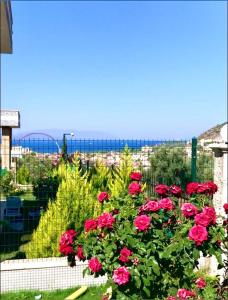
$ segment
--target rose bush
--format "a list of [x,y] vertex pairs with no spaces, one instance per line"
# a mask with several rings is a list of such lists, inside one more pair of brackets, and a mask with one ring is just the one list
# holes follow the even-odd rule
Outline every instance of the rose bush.
[[[110,195],[107,202],[102,202],[105,212],[95,219],[89,219],[85,221],[84,230],[80,235],[74,236],[73,241],[69,238],[66,243],[75,253],[67,256],[73,259],[88,259],[88,266],[83,273],[98,275],[107,274],[109,283],[112,288],[114,299],[192,299],[200,295],[204,300],[204,288],[207,289],[205,279],[196,275],[194,272],[197,268],[200,255],[207,256],[215,255],[221,268],[223,265],[221,243],[224,239],[225,233],[223,226],[216,223],[216,215],[211,202],[212,194],[217,191],[217,187],[212,183],[192,183],[187,186],[185,203],[179,207],[179,196],[185,192],[175,186],[160,185],[155,189],[160,199],[148,199],[143,192],[144,187],[140,185],[141,176],[133,172],[130,176],[132,180],[123,197],[114,197]],[[63,251],[62,255],[67,255],[67,251]],[[60,245],[65,239],[61,238]],[[201,191],[204,185],[204,192]]]

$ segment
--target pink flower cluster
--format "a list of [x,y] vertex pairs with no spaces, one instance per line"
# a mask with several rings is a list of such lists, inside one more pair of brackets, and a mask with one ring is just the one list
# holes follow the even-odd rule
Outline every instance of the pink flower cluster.
[[174,209],[175,207],[173,201],[169,198],[164,198],[159,201],[149,200],[143,205],[139,208],[139,213],[154,212],[156,212],[160,210],[161,209],[168,211],[170,211]]
[[225,203],[223,206],[224,209],[226,214],[228,214],[228,203]]
[[89,268],[92,273],[99,273],[102,269],[102,265],[98,259],[97,257],[92,257],[88,262],[88,266]]
[[100,192],[97,197],[99,202],[102,203],[105,201],[108,201],[110,198],[110,196],[107,192],[103,191],[104,192]]
[[113,277],[112,277],[114,282],[120,286],[126,285],[129,282],[130,278],[130,273],[127,268],[128,267],[123,266],[118,268],[113,272]]
[[73,243],[75,238],[77,234],[75,230],[71,229],[70,229],[61,235],[60,240],[59,246],[59,250],[61,254],[66,256],[67,255],[74,253],[73,247]]
[[129,249],[126,247],[124,247],[120,252],[119,260],[124,263],[128,262],[129,261],[129,257],[131,256],[133,252]]
[[128,188],[128,193],[131,195],[138,195],[143,192],[142,191],[141,185],[137,182],[134,182],[130,183],[130,184]]
[[131,180],[138,181],[140,181],[142,178],[142,174],[139,172],[132,172],[130,175]]
[[197,183],[199,182],[192,182],[188,184],[186,188],[186,192],[188,195],[197,194],[202,194],[213,195],[218,190],[217,185],[213,182]]
[[149,229],[151,221],[151,218],[149,216],[145,215],[139,215],[141,216],[137,216],[134,221],[134,225],[137,229],[137,230],[141,231],[145,231]]
[[87,219],[85,222],[85,223],[84,227],[86,232],[88,232],[92,230],[96,230],[97,228],[97,220],[93,219]]
[[[195,297],[196,295],[194,291],[182,288],[180,289],[179,289],[176,296],[170,296],[166,299],[169,300],[175,300],[179,299],[181,300],[185,300],[189,298]],[[198,289],[204,289],[206,285],[206,281],[202,278],[198,278],[195,282]]]
[[113,217],[111,213],[105,212],[103,214],[98,217],[97,222],[99,228],[103,228],[112,229],[113,227],[114,221],[115,223],[115,218]]
[[201,213],[196,214],[194,220],[195,220],[195,224],[190,230],[188,235],[189,239],[195,241],[196,246],[197,245],[200,245],[205,241],[208,239],[208,233],[206,228],[207,226],[216,224],[216,215],[215,211],[213,207],[204,207]]
[[155,187],[155,189],[156,193],[162,197],[167,197],[169,193],[174,196],[176,197],[180,197],[182,193],[182,191],[181,187],[180,187],[176,185],[171,185],[169,188],[168,186],[163,184],[160,184]]

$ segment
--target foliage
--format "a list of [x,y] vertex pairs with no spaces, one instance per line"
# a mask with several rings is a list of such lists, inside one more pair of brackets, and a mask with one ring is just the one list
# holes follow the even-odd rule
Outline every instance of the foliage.
[[[170,146],[162,146],[154,147],[154,151],[151,155],[150,159],[151,165],[150,169],[144,172],[145,181],[151,182],[151,175],[152,177],[152,183],[161,183],[169,185],[173,184],[177,184],[184,188],[185,188],[186,184],[191,181],[191,157],[188,157],[184,146],[180,145],[176,145]],[[206,181],[213,180],[213,157],[212,153],[208,153],[202,150],[198,150],[197,159],[197,180],[200,182]]]
[[155,147],[150,159],[151,163],[151,168],[147,172],[147,176],[152,174],[154,183],[161,183],[169,185],[174,184],[179,184],[183,189],[190,180],[191,173],[190,172],[190,161],[187,156],[187,155],[183,146],[168,146],[167,145],[163,146]]
[[12,172],[7,172],[5,173],[1,173],[0,176],[0,194],[4,194],[7,195],[11,194],[14,190],[15,189],[14,182],[14,176]]
[[[26,256],[29,258],[55,256],[59,256],[58,245],[59,237],[64,230],[76,222],[78,228],[82,228],[85,220],[96,217],[104,210],[97,200],[97,194],[103,190],[109,190],[119,196],[128,183],[130,171],[132,167],[131,162],[131,157],[130,153],[126,148],[121,157],[120,167],[117,167],[115,171],[111,170],[98,160],[93,168],[86,171],[81,169],[80,161],[77,156],[72,163],[61,163],[53,172],[54,178],[58,178],[59,186],[56,200],[48,204],[47,210],[41,218],[38,226],[36,230],[33,234],[31,242],[26,247]],[[39,193],[39,187],[34,186],[35,192]],[[41,184],[44,182],[41,179]]]
[[211,151],[211,153],[207,153],[203,151],[198,151],[197,160],[197,180],[201,182],[208,180],[213,180],[213,155]]
[[111,171],[111,175],[110,179],[108,183],[108,189],[114,197],[118,197],[125,193],[127,187],[130,181],[130,174],[133,168],[132,154],[131,153],[128,147],[126,146],[120,158],[120,165],[115,167],[112,167]]
[[50,176],[48,177],[38,178],[34,180],[33,187],[33,194],[37,199],[42,200],[46,200],[50,199],[52,200],[56,198],[56,194],[58,189],[59,184],[59,180],[58,176]]
[[46,177],[51,175],[54,166],[51,159],[47,157],[39,158],[35,153],[31,153],[29,154],[25,154],[17,163],[17,182],[20,184],[31,184],[40,178]]
[[[168,195],[159,200],[148,200],[140,190],[139,182],[132,182],[129,187],[129,194],[125,193],[125,197],[114,197],[108,198],[101,204],[106,212],[95,219],[86,221],[85,231],[80,235],[80,228],[76,228],[79,234],[73,242],[68,232],[64,234],[61,239],[68,247],[68,260],[74,265],[75,252],[80,259],[89,259],[89,265],[85,273],[98,276],[106,273],[115,299],[152,299],[159,300],[188,291],[192,298],[196,295],[203,296],[203,290],[196,285],[197,276],[194,272],[198,265],[200,254],[204,256],[215,256],[219,263],[219,267],[222,267],[222,250],[218,241],[224,240],[225,232],[223,227],[216,223],[216,218],[214,210],[211,206],[211,195],[215,190],[215,185],[211,183],[197,184],[199,192],[191,194],[188,198],[188,202],[180,209],[178,205],[178,199]],[[204,292],[208,296],[213,297],[213,292],[208,285]],[[207,222],[204,227],[197,222]],[[201,187],[210,187],[209,192]],[[115,210],[109,211],[110,204]]]

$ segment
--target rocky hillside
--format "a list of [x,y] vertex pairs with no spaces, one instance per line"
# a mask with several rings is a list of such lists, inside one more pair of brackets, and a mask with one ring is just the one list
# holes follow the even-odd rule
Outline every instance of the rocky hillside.
[[222,127],[226,124],[227,124],[227,122],[223,122],[225,123],[219,124],[211,128],[200,135],[198,136],[198,140],[207,140],[216,141],[220,139],[220,131]]

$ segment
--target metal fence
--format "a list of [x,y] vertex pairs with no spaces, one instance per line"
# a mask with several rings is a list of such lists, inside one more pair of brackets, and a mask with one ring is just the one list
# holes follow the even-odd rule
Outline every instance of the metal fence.
[[[201,147],[197,147],[196,143],[184,141],[127,140],[77,140],[64,137],[64,140],[42,139],[33,139],[13,140],[11,154],[11,172],[1,170],[1,191],[0,238],[1,242],[0,249],[1,261],[12,259],[26,258],[24,247],[30,242],[33,232],[37,229],[41,216],[45,214],[49,201],[55,201],[59,183],[54,174],[61,162],[71,164],[73,164],[75,152],[79,160],[82,172],[92,172],[98,161],[111,170],[119,168],[124,155],[130,157],[133,169],[140,170],[143,174],[143,182],[147,184],[147,192],[148,196],[154,196],[154,188],[157,183],[163,183],[168,185],[175,184],[181,185],[184,188],[187,183],[193,180],[204,181],[212,180],[213,176],[213,161],[212,154],[208,149]],[[36,258],[40,258],[39,253]]]

